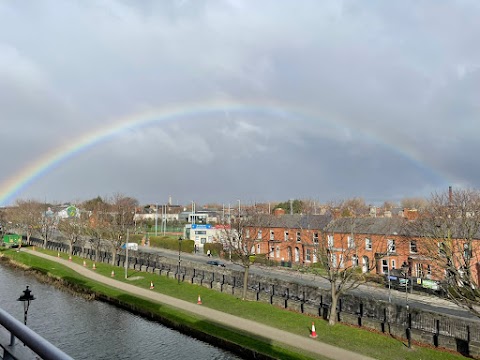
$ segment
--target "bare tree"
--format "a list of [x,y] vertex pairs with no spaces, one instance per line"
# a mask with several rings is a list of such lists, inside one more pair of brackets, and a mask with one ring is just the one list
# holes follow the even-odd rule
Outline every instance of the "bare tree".
[[[384,218],[360,218],[347,217],[337,219],[329,223],[323,231],[323,235],[314,246],[316,257],[321,267],[320,275],[330,283],[331,301],[328,318],[330,326],[337,322],[337,307],[340,296],[366,282],[372,279],[370,272],[377,267],[377,261],[368,256],[365,245],[367,239],[371,240],[369,254],[380,254],[385,250],[387,245],[383,238],[394,232],[394,226],[399,227],[399,220]],[[383,234],[374,239],[368,234]]]
[[411,198],[405,198],[401,200],[401,207],[405,209],[412,209],[423,210],[427,207],[429,202],[427,199],[418,197],[413,197]]
[[99,202],[96,202],[93,210],[89,211],[88,220],[85,221],[83,228],[83,232],[87,237],[91,247],[95,252],[95,261],[98,261],[99,257],[98,257],[100,248],[102,243],[102,240],[105,236],[106,230],[110,225],[111,220],[109,204],[103,201]]
[[10,221],[15,224],[24,229],[27,242],[28,244],[31,238],[35,231],[40,231],[42,224],[42,211],[45,205],[35,200],[17,200],[16,205],[9,210]]
[[248,211],[244,211],[241,216],[235,218],[231,224],[224,224],[224,229],[220,240],[223,244],[225,250],[231,254],[231,260],[244,268],[242,295],[242,299],[245,300],[247,291],[249,271],[256,254],[256,245],[266,241],[267,234],[261,232],[266,226],[265,221],[268,217],[262,215],[255,212],[253,208]]
[[480,259],[480,194],[479,190],[462,189],[450,192],[438,193],[433,194],[429,202],[429,206],[421,213],[419,219],[411,224],[412,235],[420,238],[420,246],[418,250],[429,260],[430,269],[433,277],[438,279],[446,278],[441,284],[449,299],[462,307],[467,309],[476,316],[480,317],[479,265]]
[[115,265],[117,254],[120,250],[122,245],[126,240],[126,235],[127,229],[133,225],[133,214],[134,210],[138,205],[138,200],[123,195],[119,193],[115,193],[111,201],[111,215],[109,223],[105,223],[104,230],[105,239],[110,242],[112,250],[112,263]]
[[57,225],[59,230],[66,235],[68,240],[69,246],[69,255],[73,255],[73,247],[80,239],[82,232],[83,227],[82,224],[82,220],[78,211],[75,207],[76,211],[75,214],[68,214],[72,216],[59,220]]
[[45,249],[47,246],[48,240],[53,230],[56,225],[56,221],[55,214],[46,204],[43,204],[43,208],[44,208],[42,212],[40,232],[43,239],[43,248]]

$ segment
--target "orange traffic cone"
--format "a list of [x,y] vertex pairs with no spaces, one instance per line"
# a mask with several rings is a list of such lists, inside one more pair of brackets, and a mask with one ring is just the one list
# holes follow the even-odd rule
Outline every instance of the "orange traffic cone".
[[152,280],[150,283],[150,289],[154,289],[154,285]]
[[312,327],[310,337],[313,338],[317,338],[317,336],[315,326],[313,321],[312,323]]
[[70,254],[68,260],[71,261],[72,261],[72,258]]
[[83,264],[83,266],[86,267],[86,261],[84,259]]
[[94,270],[96,270],[96,266],[94,262],[92,268]]
[[112,277],[116,276],[115,275],[114,271],[112,269],[111,276]]
[[201,298],[199,294],[198,297],[197,304],[200,305],[202,304]]

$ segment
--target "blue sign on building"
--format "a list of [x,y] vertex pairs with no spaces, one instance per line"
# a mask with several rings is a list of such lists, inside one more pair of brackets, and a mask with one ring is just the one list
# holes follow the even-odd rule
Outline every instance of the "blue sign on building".
[[211,229],[211,224],[192,224],[191,227],[193,229]]

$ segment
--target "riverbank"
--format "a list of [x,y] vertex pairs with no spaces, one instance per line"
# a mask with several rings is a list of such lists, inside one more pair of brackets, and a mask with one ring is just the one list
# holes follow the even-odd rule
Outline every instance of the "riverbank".
[[[127,283],[109,277],[110,270],[123,271],[106,264],[97,264],[97,271],[92,271],[90,261],[87,268],[82,267],[80,258],[70,261],[37,252],[21,253],[9,252],[8,256],[19,260],[49,273],[59,272],[51,263],[38,264],[39,259],[30,255],[40,256],[73,269],[84,276],[109,286],[100,291],[109,297],[119,299],[123,302],[130,302],[134,307],[146,309],[147,314],[159,312],[164,316],[165,312],[177,323],[185,323],[189,326],[203,327],[200,331],[207,330],[220,339],[229,331],[237,335],[228,334],[227,339],[245,349],[252,349],[251,343],[260,339],[262,344],[256,344],[251,351],[257,351],[262,354],[269,354],[270,358],[295,359],[303,359],[325,357],[346,359],[350,358],[361,359],[361,355],[322,343],[320,339],[380,359],[461,359],[461,356],[419,347],[410,350],[400,341],[384,336],[341,325],[330,327],[324,321],[299,314],[284,311],[267,304],[260,304],[256,302],[245,302],[228,295],[218,293],[202,287],[185,283],[177,284],[174,280],[152,274],[129,271],[129,278],[136,276],[141,278]],[[74,283],[80,283],[88,289],[98,291],[98,285],[69,272],[60,275]],[[312,320],[315,322],[319,339],[315,340],[308,337]],[[109,294],[111,286],[129,292],[129,294],[122,293]],[[196,305],[197,294],[201,294],[204,305]],[[142,303],[152,298],[164,305]],[[150,278],[155,282],[155,290],[148,290]],[[179,319],[182,315],[194,319]],[[178,308],[182,309],[183,314],[179,316]],[[141,296],[143,301],[133,301]],[[167,295],[173,295],[181,299],[174,298]],[[238,335],[244,338],[237,340]]]

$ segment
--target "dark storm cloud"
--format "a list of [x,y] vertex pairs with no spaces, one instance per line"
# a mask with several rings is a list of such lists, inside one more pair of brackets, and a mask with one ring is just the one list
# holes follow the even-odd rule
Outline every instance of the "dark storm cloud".
[[[477,145],[480,83],[480,48],[475,45],[480,34],[480,6],[474,1],[424,2],[300,1],[296,2],[261,1],[107,1],[72,2],[4,2],[0,4],[0,115],[2,126],[2,153],[15,152],[3,159],[3,197],[16,174],[50,153],[99,128],[153,109],[163,109],[173,104],[184,104],[186,112],[192,102],[242,102],[250,111],[237,112],[226,105],[224,111],[162,121],[129,131],[71,157],[21,191],[20,197],[45,197],[68,201],[119,191],[139,198],[141,202],[157,201],[170,195],[182,202],[235,201],[240,198],[264,201],[303,197],[327,200],[360,195],[373,201],[429,194],[433,190],[450,184],[480,187],[474,165]],[[291,110],[274,114],[254,111],[261,106]]]

